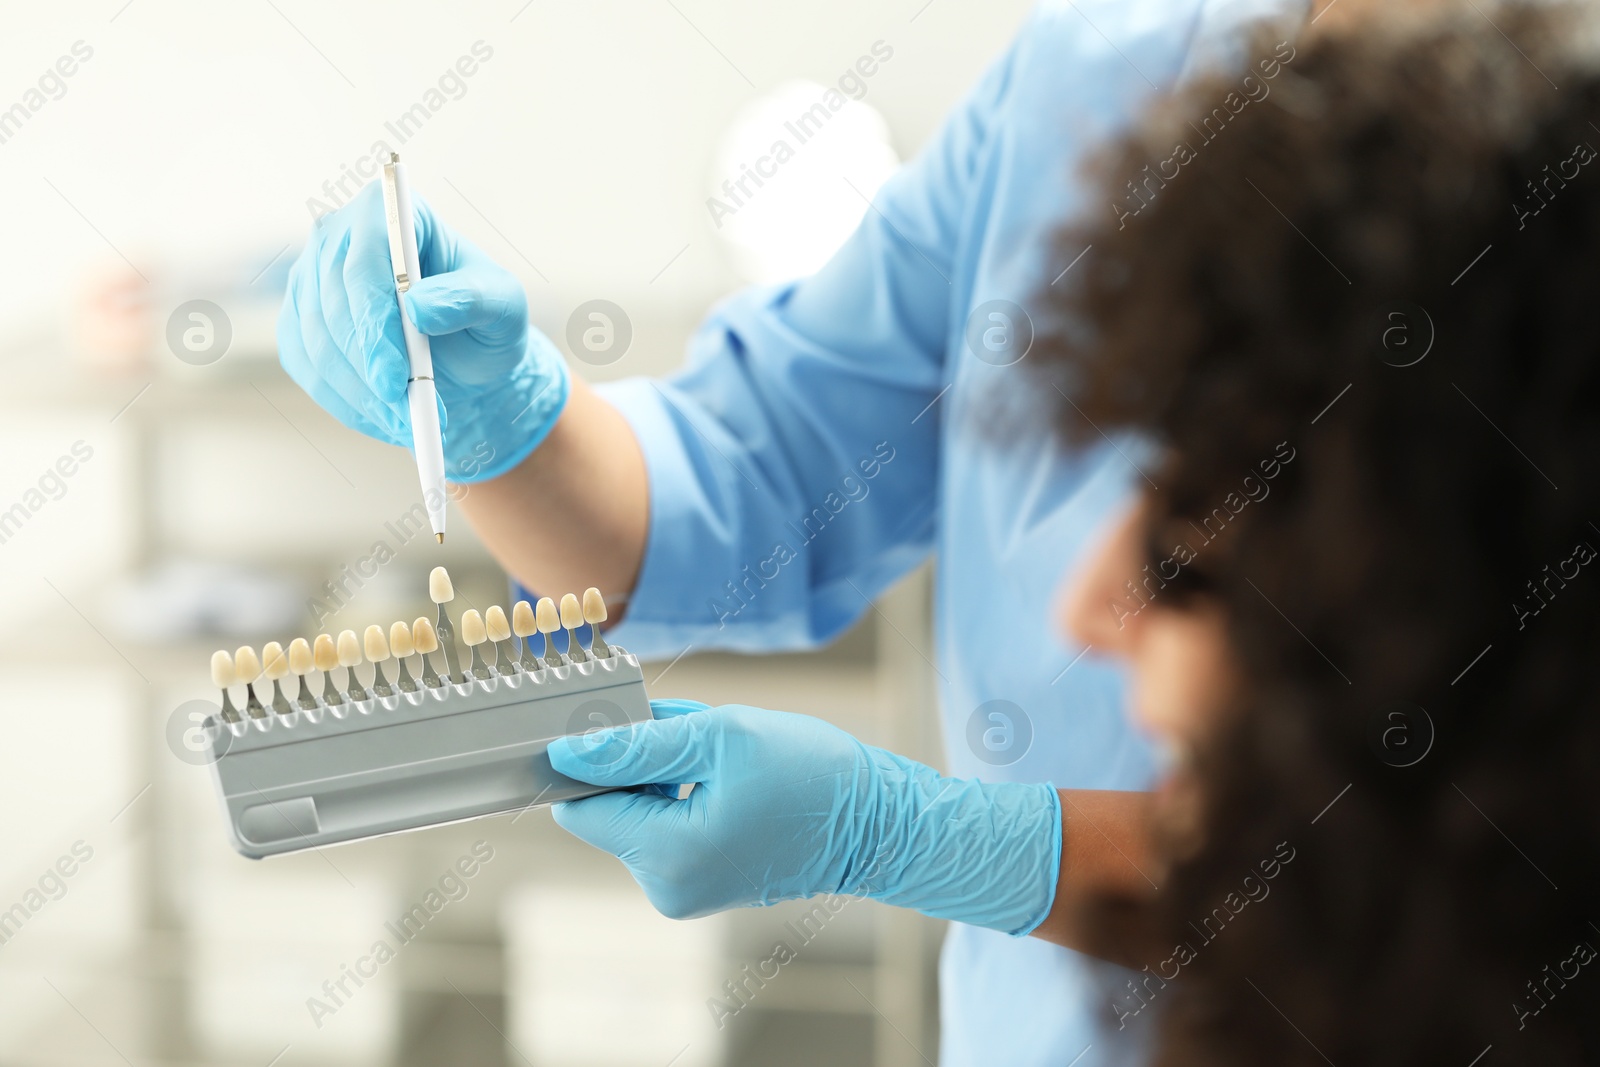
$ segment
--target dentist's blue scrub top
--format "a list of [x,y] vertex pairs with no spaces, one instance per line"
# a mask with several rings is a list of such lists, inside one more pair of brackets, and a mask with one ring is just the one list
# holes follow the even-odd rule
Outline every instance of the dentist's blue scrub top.
[[[870,600],[931,554],[937,562],[937,665],[947,769],[958,776],[1106,789],[1146,787],[1153,761],[1125,716],[1118,672],[1064,643],[1052,616],[1052,597],[1101,524],[1141,481],[1129,458],[1110,444],[1064,454],[1042,424],[996,425],[996,396],[1035,387],[1012,358],[1017,343],[999,300],[1032,307],[1081,249],[1055,247],[1057,225],[1076,214],[1119,211],[1079,173],[1085,156],[1129,125],[1143,103],[1200,72],[1219,68],[1242,80],[1265,57],[1248,54],[1247,28],[1263,17],[1283,22],[1277,40],[1294,38],[1306,16],[1307,0],[1061,0],[1039,4],[1015,41],[918,156],[882,187],[858,230],[823,269],[805,280],[741,292],[714,310],[693,340],[686,368],[665,381],[629,380],[604,388],[644,444],[650,487],[650,526],[642,573],[614,639],[641,655],[673,658],[685,649],[798,649],[828,642],[869,609]],[[946,1067],[1074,1067],[1138,1060],[1138,1050],[1104,1031],[1109,1001],[1084,957],[1043,941],[954,924],[941,963],[942,1064]]]

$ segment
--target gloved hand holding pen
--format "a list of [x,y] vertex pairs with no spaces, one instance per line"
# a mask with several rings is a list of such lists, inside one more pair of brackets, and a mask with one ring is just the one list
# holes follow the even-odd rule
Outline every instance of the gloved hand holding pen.
[[[403,296],[418,330],[432,338],[435,377],[442,406],[447,478],[457,483],[487,480],[514,468],[545,438],[565,404],[570,384],[563,357],[552,343],[529,325],[526,297],[518,280],[468,241],[446,228],[420,197],[413,195],[422,276]],[[380,188],[373,183],[337,211],[321,219],[292,269],[277,331],[281,360],[288,373],[316,402],[348,426],[388,443],[409,447],[412,442],[406,396],[408,366],[395,292]]]
[[927,766],[872,746],[816,718],[735,705],[713,708],[690,700],[653,701],[655,721],[556,739],[549,750],[553,767],[572,778],[605,786],[640,786],[663,782],[694,782],[695,788],[682,801],[650,792],[614,792],[555,806],[555,820],[571,833],[622,859],[658,911],[673,918],[697,917],[725,909],[827,894],[858,895],[933,915],[1019,935],[1029,933],[1046,917],[1055,896],[1062,842],[1060,801],[1051,785],[1033,783],[984,783],[945,777]]

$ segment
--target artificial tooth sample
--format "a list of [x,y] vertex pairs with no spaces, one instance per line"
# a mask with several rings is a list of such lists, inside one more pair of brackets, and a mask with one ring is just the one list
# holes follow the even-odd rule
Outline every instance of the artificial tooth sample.
[[332,672],[340,664],[334,639],[331,635],[325,633],[316,637],[313,648],[314,667],[324,674],[323,702],[330,707],[343,704],[344,701],[334,682]]
[[354,667],[361,662],[361,649],[359,639],[353,630],[344,630],[338,635],[337,642],[338,664],[347,670],[347,694],[352,701],[359,702],[369,699],[369,695],[361,684]]
[[472,661],[471,672],[474,677],[487,681],[493,674],[480,655],[480,647],[487,639],[486,627],[482,616],[474,609],[470,609],[463,613],[461,620],[462,639],[470,647]]
[[416,692],[418,687],[409,670],[407,659],[415,652],[414,644],[410,629],[404,621],[396,621],[391,626],[389,634],[390,649],[398,662],[398,672],[397,687],[404,692]]
[[531,648],[531,639],[538,631],[532,606],[526,600],[516,602],[513,608],[511,623],[513,632],[517,638],[521,639],[522,648],[518,663],[522,670],[530,672],[539,669],[539,663]]
[[421,678],[423,685],[436,689],[444,685],[439,676],[434,670],[428,655],[438,650],[439,644],[432,623],[425,617],[418,617],[412,625],[412,640],[416,651],[421,657]]
[[437,606],[436,635],[442,652],[447,676],[452,682],[464,683],[466,679],[461,670],[455,637],[455,631],[445,606],[455,595],[452,582],[446,569],[440,565],[431,571],[429,579],[429,596]]
[[543,597],[537,602],[536,617],[537,626],[543,637],[545,653],[544,659],[546,667],[554,667],[563,665],[567,662],[555,647],[552,635],[561,628],[559,615],[554,601],[548,597]]
[[383,628],[375,623],[367,627],[363,636],[365,651],[367,660],[372,663],[374,670],[372,693],[380,697],[388,697],[393,695],[394,691],[383,671],[382,663],[390,657],[390,649]]
[[493,605],[485,612],[485,623],[488,639],[494,643],[496,650],[495,672],[501,675],[508,675],[516,672],[516,666],[510,654],[511,629],[503,608],[498,605]]
[[574,662],[586,662],[588,657],[579,640],[576,629],[583,624],[583,613],[577,595],[567,592],[560,601],[560,620],[568,635],[568,656]]
[[281,644],[275,641],[266,643],[262,651],[263,669],[265,677],[273,682],[272,710],[281,715],[291,714],[294,710],[282,692],[281,681],[289,674],[289,664]]
[[288,650],[289,669],[299,678],[299,688],[295,703],[300,708],[307,711],[316,709],[316,700],[310,689],[308,677],[314,668],[314,656],[310,644],[303,638],[296,638],[291,643]]
[[234,655],[235,665],[239,680],[247,686],[247,703],[246,712],[253,718],[266,718],[266,712],[254,691],[254,682],[260,678],[262,671],[261,663],[254,649],[249,646],[239,646]]
[[612,654],[609,646],[602,636],[600,630],[600,624],[606,621],[608,614],[605,602],[599,590],[591,586],[583,593],[582,604],[583,619],[591,626],[591,649],[595,657],[600,659],[607,658]]
[[237,723],[241,721],[241,717],[231,700],[230,687],[238,682],[238,674],[232,657],[224,650],[219,650],[213,654],[211,661],[211,675],[213,684],[221,690],[221,704],[220,713],[221,721],[228,723]]

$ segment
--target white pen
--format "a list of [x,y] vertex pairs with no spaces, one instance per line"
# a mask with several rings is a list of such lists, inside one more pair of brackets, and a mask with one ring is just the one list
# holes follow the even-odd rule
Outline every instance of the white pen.
[[383,168],[383,192],[392,267],[410,368],[408,395],[413,436],[413,448],[429,520],[439,544],[444,541],[446,492],[443,446],[429,340],[413,324],[402,296],[421,275],[412,204],[406,174],[395,152]]

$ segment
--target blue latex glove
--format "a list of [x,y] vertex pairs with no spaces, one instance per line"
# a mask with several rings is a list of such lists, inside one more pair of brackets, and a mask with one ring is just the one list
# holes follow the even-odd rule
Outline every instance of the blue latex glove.
[[1050,911],[1059,870],[1062,826],[1058,794],[1047,784],[978,782],[945,777],[926,766],[867,744],[816,718],[735,705],[711,708],[694,701],[652,701],[656,721],[559,738],[548,749],[554,769],[580,781],[609,786],[639,786],[662,782],[695,782],[694,790],[682,801],[650,792],[615,792],[553,806],[557,824],[624,862],[656,908],[671,918],[692,918],[731,908],[827,894],[863,896],[945,918],[1017,934],[1028,934]]
[[[445,228],[420,197],[412,194],[422,276],[404,295],[410,316],[422,333],[430,336],[436,384],[442,407],[447,478],[457,483],[493,479],[519,464],[545,438],[565,403],[570,383],[565,363],[555,345],[529,326],[526,297],[517,279],[468,241]],[[409,448],[412,440],[406,391],[409,369],[395,292],[379,182],[373,182],[337,211],[320,219],[292,269],[276,332],[284,370],[319,404],[347,426],[389,443]]]

